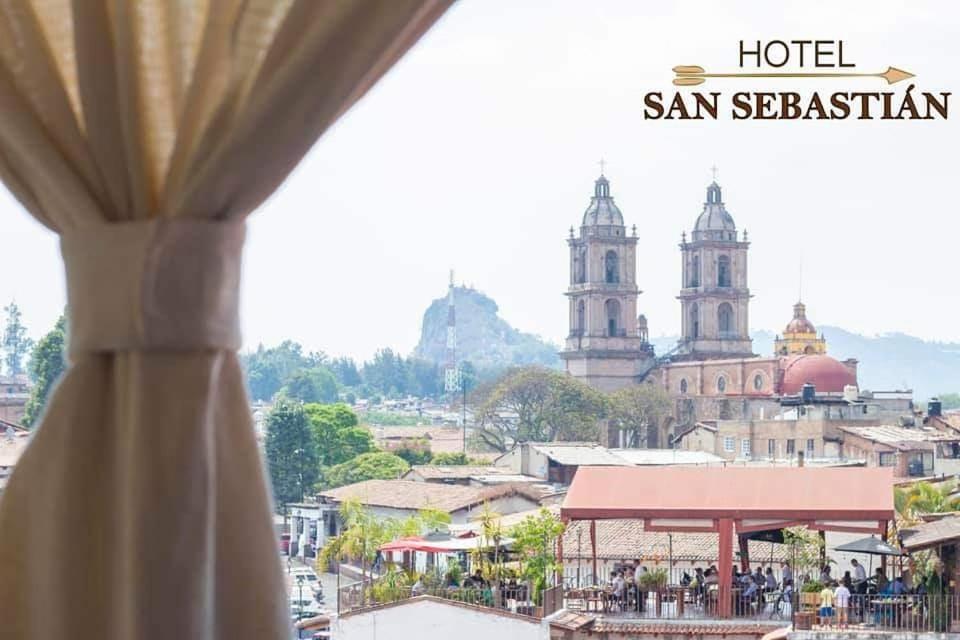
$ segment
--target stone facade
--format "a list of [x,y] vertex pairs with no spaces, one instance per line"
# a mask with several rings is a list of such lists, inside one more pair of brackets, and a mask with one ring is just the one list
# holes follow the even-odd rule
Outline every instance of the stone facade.
[[568,290],[570,330],[562,356],[568,373],[603,391],[612,391],[632,384],[651,367],[653,352],[646,339],[645,321],[637,317],[637,299],[640,292],[636,282],[636,231],[628,236],[621,213],[610,194],[609,181],[602,175],[596,181],[594,195],[584,215],[578,236],[572,229],[568,242],[570,253],[570,269]]

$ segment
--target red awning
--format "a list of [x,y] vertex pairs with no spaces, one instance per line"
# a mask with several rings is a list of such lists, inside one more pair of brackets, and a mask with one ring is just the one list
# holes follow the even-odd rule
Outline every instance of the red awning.
[[379,550],[383,552],[396,551],[402,552],[407,551],[417,551],[438,553],[450,550],[432,545],[421,537],[415,536],[398,539],[380,546]]
[[770,519],[779,521],[858,522],[892,520],[894,516],[893,497],[893,474],[890,468],[785,468],[659,467],[579,467],[560,512],[563,519],[657,518],[675,520],[731,518],[738,520]]

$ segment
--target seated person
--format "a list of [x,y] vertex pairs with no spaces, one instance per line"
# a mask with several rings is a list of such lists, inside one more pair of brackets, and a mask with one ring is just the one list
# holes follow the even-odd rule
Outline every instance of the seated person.
[[768,567],[766,571],[765,582],[765,588],[769,591],[775,591],[778,587],[776,579],[772,567]]
[[904,583],[903,576],[896,576],[894,580],[889,587],[889,591],[891,595],[901,595],[907,592],[907,590]]
[[883,568],[878,568],[875,573],[875,579],[877,591],[880,593],[888,593],[889,582],[887,578],[882,569]]

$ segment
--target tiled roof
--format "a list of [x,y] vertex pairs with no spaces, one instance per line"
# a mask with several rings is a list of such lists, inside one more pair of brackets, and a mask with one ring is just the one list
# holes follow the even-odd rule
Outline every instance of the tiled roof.
[[440,479],[466,479],[476,476],[507,475],[514,474],[511,470],[503,467],[466,465],[413,465],[404,477],[416,474],[427,480]]
[[398,442],[408,440],[422,439],[426,441],[432,453],[439,453],[444,452],[455,453],[463,451],[463,430],[455,427],[430,426],[416,427],[384,426],[386,427],[371,427],[371,432],[378,443]]
[[413,510],[428,508],[438,509],[448,513],[514,494],[525,495],[535,504],[539,499],[539,491],[522,485],[504,485],[493,487],[475,487],[401,480],[369,480],[321,492],[319,496],[328,500],[339,502],[349,499],[355,499],[368,506],[377,506]]
[[612,449],[611,452],[635,465],[642,466],[721,464],[725,462],[723,458],[707,452],[678,449]]
[[[672,536],[672,558],[677,561],[716,563],[718,552],[717,534],[682,532],[673,533],[644,531],[642,520],[627,520],[596,520],[597,542],[597,557],[601,559],[636,559],[669,562]],[[564,535],[563,546],[565,558],[592,558],[589,521],[571,521]],[[758,560],[769,560],[771,556],[771,543],[750,539],[748,546],[751,558]],[[788,559],[784,545],[772,544],[774,562]],[[578,533],[580,537],[578,552]]]
[[932,447],[932,443],[939,442],[955,442],[960,441],[960,434],[953,433],[930,427],[912,427],[886,426],[846,426],[840,427],[840,431],[877,443],[903,450],[917,449],[917,445],[926,444]]
[[554,442],[550,443],[544,443],[530,444],[533,448],[549,458],[562,465],[579,466],[595,465],[614,466],[628,466],[630,463],[599,444],[591,443],[575,443]]
[[572,630],[578,630],[588,628],[596,622],[595,616],[588,615],[571,611],[563,610],[550,620],[551,627]]
[[955,541],[960,539],[960,516],[953,516],[923,523],[901,530],[902,547],[914,550],[937,545],[949,541]]

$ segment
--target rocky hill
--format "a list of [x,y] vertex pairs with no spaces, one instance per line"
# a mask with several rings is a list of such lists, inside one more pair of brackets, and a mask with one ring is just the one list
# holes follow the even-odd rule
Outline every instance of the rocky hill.
[[[457,359],[470,361],[480,374],[490,374],[515,365],[539,364],[550,367],[560,367],[560,361],[558,356],[559,346],[548,342],[535,335],[519,331],[498,315],[498,307],[495,301],[477,290],[466,287],[456,287],[454,293],[456,309],[457,337]],[[447,325],[447,298],[434,299],[424,314],[421,326],[421,338],[414,352],[414,356],[438,363],[444,363]]]

